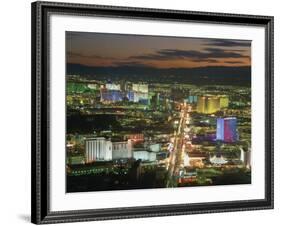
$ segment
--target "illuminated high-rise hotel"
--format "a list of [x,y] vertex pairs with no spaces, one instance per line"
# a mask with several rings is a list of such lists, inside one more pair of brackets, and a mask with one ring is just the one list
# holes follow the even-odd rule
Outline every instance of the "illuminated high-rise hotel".
[[247,148],[249,149],[246,151],[244,151],[241,147],[240,149],[240,160],[243,164],[244,165],[248,168],[251,168],[251,148]]
[[109,90],[122,90],[120,88],[120,84],[107,83],[105,86],[106,89]]
[[135,83],[137,84],[132,84],[132,90],[135,92],[148,93],[148,84],[139,84]]
[[101,89],[100,92],[100,101],[103,102],[108,102],[110,103],[115,102],[119,102],[123,100],[123,95],[121,91],[117,90],[113,90]]
[[205,97],[199,97],[197,103],[197,112],[202,113],[206,112],[205,111],[205,107],[206,103],[205,105],[206,100],[205,102]]
[[104,137],[96,137],[94,138],[89,138],[85,140],[85,155],[86,163],[90,163],[98,161],[109,161],[124,158],[131,158],[132,156],[132,144],[133,146],[132,140],[117,142],[113,142],[109,140],[108,140]]
[[197,112],[207,114],[211,114],[216,112],[220,110],[220,98],[216,96],[200,96],[202,97],[198,97],[197,104]]
[[197,103],[198,97],[198,96],[193,95],[189,95],[187,99],[188,103],[192,104],[193,103]]
[[96,161],[108,161],[112,160],[112,142],[108,140],[107,140],[103,137],[96,137],[98,138],[94,138],[85,140],[85,155],[86,163],[90,163]]
[[230,117],[228,118],[218,118],[217,120],[216,139],[221,141],[228,142],[235,142],[238,140],[237,125],[237,118],[235,117]]
[[220,108],[227,108],[229,105],[229,100],[228,96],[225,95],[221,95],[219,96],[220,100]]
[[134,100],[132,101],[136,103],[138,102],[143,104],[147,104],[149,103],[148,88],[148,84],[139,84],[135,83],[133,84],[132,85],[132,89],[133,95],[131,99]]

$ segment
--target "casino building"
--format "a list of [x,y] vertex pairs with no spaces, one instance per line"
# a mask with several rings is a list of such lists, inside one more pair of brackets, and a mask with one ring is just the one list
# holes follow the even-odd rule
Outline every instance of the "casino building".
[[108,140],[107,140],[103,137],[98,137],[96,138],[89,138],[85,140],[85,157],[86,163],[90,163],[96,161],[108,161],[112,160],[112,142]]
[[[229,100],[228,96],[224,95],[217,95],[219,96],[213,95],[204,95],[206,96],[202,96],[196,97],[197,107],[197,112],[207,114],[212,114],[224,108],[227,108],[229,104]],[[189,103],[194,103],[195,101],[194,97],[190,96],[191,100],[188,100]]]
[[103,137],[97,137],[93,138],[89,138],[85,140],[85,163],[91,163],[97,161],[108,161],[125,158],[132,158],[132,141],[130,140],[127,141],[113,142]]
[[229,117],[227,118],[217,118],[216,138],[216,140],[232,143],[238,141],[237,122],[237,118],[235,117]]
[[216,112],[220,110],[220,98],[216,96],[199,96],[197,102],[197,112],[207,114],[211,114]]

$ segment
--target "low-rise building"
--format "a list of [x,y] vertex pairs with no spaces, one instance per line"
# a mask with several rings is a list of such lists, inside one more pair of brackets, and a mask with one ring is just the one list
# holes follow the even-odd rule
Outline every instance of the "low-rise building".
[[133,157],[135,160],[139,160],[139,159],[143,161],[156,161],[156,153],[148,150],[134,150],[133,153]]

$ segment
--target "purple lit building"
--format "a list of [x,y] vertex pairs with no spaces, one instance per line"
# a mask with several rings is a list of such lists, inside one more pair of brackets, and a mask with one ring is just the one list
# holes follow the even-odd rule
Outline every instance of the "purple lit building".
[[127,93],[127,97],[130,102],[134,102],[134,91],[128,91]]
[[216,139],[219,140],[223,141],[224,139],[224,119],[222,118],[217,118],[217,122],[216,135]]
[[113,90],[101,89],[101,102],[118,102],[123,100],[123,96],[121,91],[117,90]]
[[235,117],[230,117],[226,118],[217,118],[217,126],[216,135],[216,139],[219,140],[226,142],[234,142],[238,141],[237,122],[237,118]]

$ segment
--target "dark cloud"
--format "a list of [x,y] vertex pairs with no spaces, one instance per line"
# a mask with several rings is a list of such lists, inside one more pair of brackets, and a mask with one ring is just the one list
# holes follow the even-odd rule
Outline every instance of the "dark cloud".
[[127,61],[129,62],[125,61],[126,62],[122,61],[115,61],[117,62],[113,62],[114,67],[115,66],[126,67],[146,67],[148,66],[137,61]]
[[145,60],[162,60],[181,59],[188,59],[196,61],[199,61],[210,60],[210,58],[248,58],[249,56],[244,55],[238,52],[231,50],[225,50],[218,48],[206,48],[202,51],[190,50],[167,49],[158,50],[155,54],[149,54],[133,56],[129,57],[132,59]]
[[205,48],[204,50],[208,52],[206,53],[204,52],[206,57],[215,58],[242,58],[249,57],[244,55],[236,51],[225,50],[217,48]]
[[231,64],[243,64],[243,62],[241,61],[224,61],[224,63]]
[[116,60],[116,58],[111,57],[107,57],[96,55],[89,55],[81,53],[73,52],[69,51],[66,53],[67,57],[78,57],[85,58],[96,59],[111,60]]
[[225,47],[250,47],[251,45],[251,41],[230,40],[220,39],[214,39],[212,40],[207,40],[205,44],[203,45],[208,46]]
[[190,59],[190,61],[198,63],[196,62],[200,63],[202,62],[213,63],[218,63],[219,61],[215,59]]

